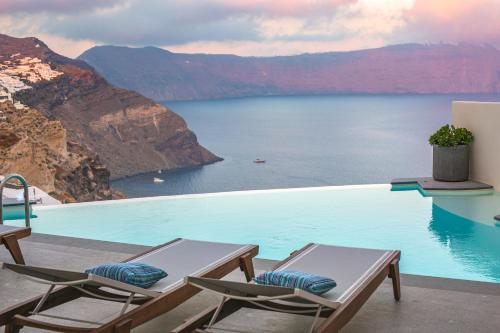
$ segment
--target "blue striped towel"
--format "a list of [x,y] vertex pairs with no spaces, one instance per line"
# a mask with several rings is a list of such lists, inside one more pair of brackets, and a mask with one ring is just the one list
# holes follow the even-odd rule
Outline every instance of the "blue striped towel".
[[161,279],[165,278],[168,274],[161,269],[139,262],[135,262],[131,263],[117,263],[105,264],[84,270],[88,274],[93,274],[129,284],[143,288],[149,288]]
[[301,289],[307,291],[316,295],[320,295],[334,288],[337,284],[333,279],[313,274],[295,271],[269,271],[257,276],[254,280],[257,284],[279,286],[284,287]]

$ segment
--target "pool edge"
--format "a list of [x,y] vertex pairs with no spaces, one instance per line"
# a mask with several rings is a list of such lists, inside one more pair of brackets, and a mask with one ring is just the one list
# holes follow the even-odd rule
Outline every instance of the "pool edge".
[[297,192],[307,192],[333,190],[372,188],[391,188],[391,184],[360,184],[358,185],[338,185],[330,186],[308,187],[273,189],[254,190],[232,191],[207,193],[187,194],[145,197],[109,200],[75,203],[71,203],[59,205],[47,206],[33,206],[34,211],[58,209],[67,207],[84,206],[111,205],[115,204],[135,202],[168,200],[174,200],[198,198],[210,197],[229,196],[240,196],[257,194],[272,193]]

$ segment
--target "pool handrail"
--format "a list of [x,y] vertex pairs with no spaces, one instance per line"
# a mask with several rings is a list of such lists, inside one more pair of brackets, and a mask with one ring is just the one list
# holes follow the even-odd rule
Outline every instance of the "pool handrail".
[[7,174],[4,178],[0,183],[0,224],[3,224],[3,189],[8,186],[8,182],[13,179],[17,179],[21,183],[24,190],[24,195],[23,193],[24,198],[25,218],[25,224],[28,229],[30,226],[30,209],[29,204],[30,206],[29,195],[29,186],[27,182],[24,177],[18,174]]

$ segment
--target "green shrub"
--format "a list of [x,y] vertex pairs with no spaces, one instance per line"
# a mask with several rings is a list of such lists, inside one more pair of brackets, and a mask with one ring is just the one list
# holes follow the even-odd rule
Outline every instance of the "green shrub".
[[465,128],[456,128],[452,125],[445,125],[438,130],[432,135],[430,137],[428,142],[432,145],[436,145],[444,147],[449,147],[463,145],[469,145],[473,141],[474,137],[471,131]]

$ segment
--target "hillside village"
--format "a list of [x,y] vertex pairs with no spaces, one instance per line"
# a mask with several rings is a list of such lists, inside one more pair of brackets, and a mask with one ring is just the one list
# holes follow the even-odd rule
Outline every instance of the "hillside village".
[[[22,90],[31,89],[30,83],[36,83],[43,80],[49,81],[63,74],[63,73],[52,69],[50,65],[51,64],[43,63],[41,59],[23,56],[19,53],[15,53],[5,60],[0,57],[0,102],[11,101],[14,105],[16,109],[22,109],[27,107],[19,101],[15,101],[14,94]],[[3,115],[0,113],[0,120],[2,120]]]

